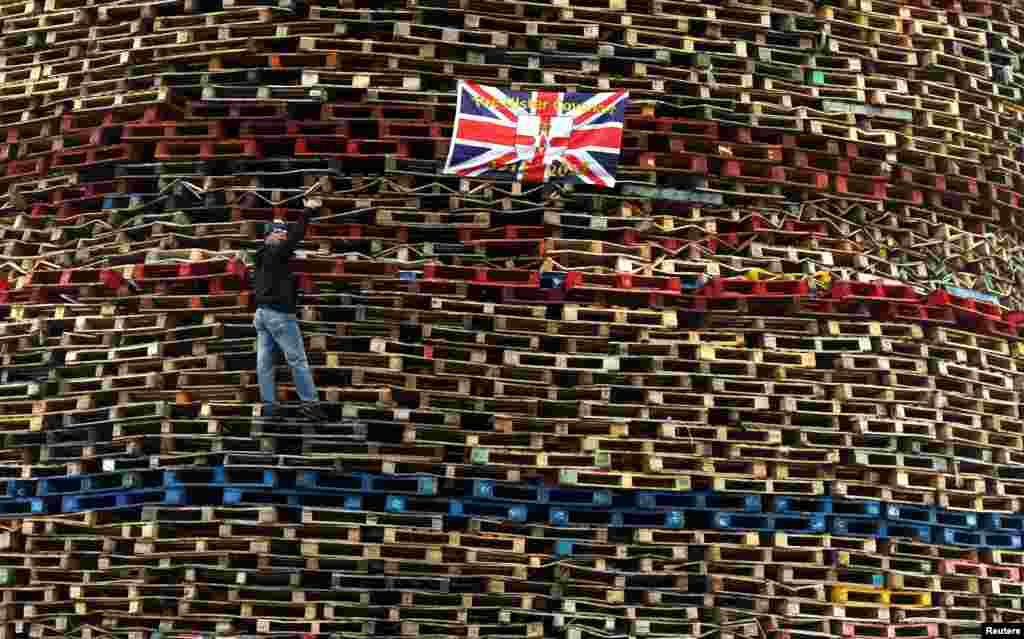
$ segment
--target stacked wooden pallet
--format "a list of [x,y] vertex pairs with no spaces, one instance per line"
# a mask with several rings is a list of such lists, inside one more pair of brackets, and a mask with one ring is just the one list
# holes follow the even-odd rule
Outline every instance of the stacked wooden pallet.
[[[335,5],[246,0],[98,3],[91,0],[0,1],[0,518],[0,636],[313,635],[400,637],[714,637],[945,639],[976,634],[981,622],[1024,622],[1024,416],[1024,304],[1021,247],[1023,4],[990,2],[570,0],[345,0]],[[440,175],[451,132],[458,78],[523,90],[630,90],[618,181],[614,190],[504,184]],[[268,220],[298,215],[299,198],[311,189],[325,200],[293,264],[306,295],[300,320],[328,424],[260,418],[252,307],[243,276]]]

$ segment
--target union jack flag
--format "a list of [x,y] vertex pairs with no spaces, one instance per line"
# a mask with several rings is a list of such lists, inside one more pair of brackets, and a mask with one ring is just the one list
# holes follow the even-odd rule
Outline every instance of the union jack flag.
[[444,173],[466,176],[510,179],[527,182],[579,182],[606,187],[614,187],[617,161],[621,151],[623,123],[628,93],[523,92],[509,91],[461,80],[458,86],[458,103],[453,135]]

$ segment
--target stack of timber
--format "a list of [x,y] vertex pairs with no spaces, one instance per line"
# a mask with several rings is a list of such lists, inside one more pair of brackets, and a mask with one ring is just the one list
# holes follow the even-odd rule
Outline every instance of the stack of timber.
[[[0,0],[0,638],[160,639],[202,637],[952,639],[977,636],[982,623],[1024,622],[1024,256],[1023,3],[982,0],[400,0],[129,0]],[[616,189],[512,184],[442,175],[460,78],[517,90],[630,91]],[[261,418],[247,264],[271,218],[297,218],[303,193],[311,190],[325,201],[293,263],[305,293],[299,320],[329,422]],[[278,376],[281,401],[296,399],[285,368]]]

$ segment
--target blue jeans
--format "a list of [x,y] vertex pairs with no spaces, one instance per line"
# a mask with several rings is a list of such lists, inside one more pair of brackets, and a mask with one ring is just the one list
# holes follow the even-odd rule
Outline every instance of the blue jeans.
[[292,371],[297,393],[302,401],[307,402],[317,401],[318,395],[308,363],[303,341],[295,315],[282,313],[265,307],[259,307],[256,312],[253,324],[257,330],[258,340],[257,366],[261,400],[267,408],[275,402],[276,392],[276,380],[275,357],[278,349],[284,353],[286,360]]

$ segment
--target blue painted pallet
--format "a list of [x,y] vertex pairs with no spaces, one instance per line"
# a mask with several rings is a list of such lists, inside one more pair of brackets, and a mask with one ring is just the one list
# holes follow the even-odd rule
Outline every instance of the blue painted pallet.
[[931,543],[932,537],[932,527],[928,525],[896,522],[890,522],[880,519],[831,517],[829,523],[829,531],[837,535],[885,538],[910,538],[925,543]]
[[65,512],[72,512],[86,510],[103,510],[139,504],[155,504],[188,505],[190,501],[184,491],[177,489],[171,489],[165,490],[139,490],[112,492],[88,495],[66,495],[61,498],[61,509]]
[[676,493],[654,492],[640,492],[635,494],[635,507],[639,508],[656,509],[669,508],[674,509],[732,511],[751,513],[759,513],[762,509],[762,501],[760,495],[741,495],[706,492]]
[[297,489],[316,491],[356,491],[366,493],[378,493],[405,494],[423,496],[438,495],[438,478],[426,475],[388,475],[380,476],[360,473],[348,474],[339,474],[322,471],[302,471],[297,474],[295,481]]
[[937,523],[934,508],[910,506],[901,504],[887,504],[885,511],[885,517],[888,521],[911,524],[930,525],[934,525]]
[[[401,513],[412,512],[408,507],[407,497],[399,495],[363,495],[356,492],[345,493],[339,492],[320,492],[276,489],[262,490],[253,488],[225,487],[223,491],[223,504],[228,505],[277,505],[281,506],[331,508],[358,511],[387,512]],[[435,514],[444,514],[432,508],[429,512]]]
[[[421,497],[406,495],[387,495],[385,507],[386,512],[401,512],[428,515],[441,515],[462,516],[452,513],[451,506],[454,500]],[[497,504],[499,510],[508,506],[504,504]],[[475,502],[477,503],[488,504],[488,502]]]
[[193,468],[163,470],[163,484],[168,487],[191,486],[207,486],[222,487],[226,486],[239,487],[260,487],[271,488],[278,485],[277,471],[270,469],[246,468],[217,466],[208,468],[197,467]]
[[1022,547],[1022,536],[1017,534],[1010,534],[995,532],[984,532],[969,531],[953,528],[939,528],[937,536],[938,543],[961,545],[983,548],[1018,549]]
[[946,526],[959,528],[974,529],[978,528],[978,517],[976,513],[949,511],[932,507],[922,507],[899,504],[889,504],[886,508],[886,519],[893,522]]
[[7,499],[20,499],[35,496],[38,484],[38,482],[33,480],[11,480],[2,481],[2,492],[0,492],[0,497]]
[[454,499],[449,501],[448,514],[453,517],[494,517],[519,523],[525,523],[529,517],[529,510],[526,506],[491,503],[473,500],[462,500]]
[[864,501],[838,500],[831,497],[812,497],[772,496],[770,510],[776,514],[793,515],[814,514],[835,515],[850,518],[857,517],[876,518],[881,517],[883,510],[883,503],[876,501]]
[[940,526],[970,529],[978,529],[980,520],[978,513],[969,512],[953,511],[932,507],[935,514],[936,524]]
[[21,516],[50,513],[56,511],[60,512],[60,504],[55,500],[45,500],[38,498],[31,498],[27,499],[21,499],[3,500],[0,504],[0,514],[7,516]]
[[717,529],[742,530],[749,530],[765,532],[800,532],[818,534],[826,531],[826,518],[825,514],[793,515],[771,515],[719,512],[711,511],[709,519],[710,527]]
[[660,510],[699,509],[736,510],[748,512],[761,512],[760,497],[755,495],[733,495],[709,493],[676,493],[645,491],[627,491],[593,488],[572,488],[550,487],[538,484],[525,484],[492,480],[454,480],[445,482],[444,488],[462,489],[463,494],[451,494],[452,497],[482,499],[528,504],[571,507],[576,506],[604,507],[619,510],[643,509]]
[[1008,515],[1002,514],[988,513],[982,515],[980,519],[980,527],[985,531],[999,533],[1024,535],[1024,515]]
[[555,526],[589,526],[593,525],[613,527],[660,527],[676,529],[684,528],[686,524],[685,512],[681,510],[657,511],[620,510],[593,510],[552,508],[548,518],[548,523]]
[[[536,504],[541,504],[543,500],[543,489],[540,485],[490,480],[467,480],[445,481],[445,494],[460,498],[482,499],[491,501]],[[592,504],[611,503],[610,491],[599,490],[589,491],[580,492],[580,499]]]
[[61,477],[43,478],[38,480],[35,491],[38,496],[43,497],[64,495],[87,494],[130,489],[158,489],[163,486],[155,472],[125,471],[116,471],[105,473]]
[[534,483],[524,484],[491,480],[472,480],[472,493],[461,496],[505,502],[511,502],[534,505],[554,505],[570,507],[577,506],[611,507],[618,496],[612,490],[595,488],[570,488],[550,487]]

